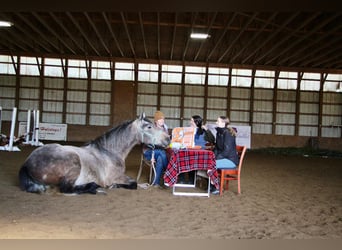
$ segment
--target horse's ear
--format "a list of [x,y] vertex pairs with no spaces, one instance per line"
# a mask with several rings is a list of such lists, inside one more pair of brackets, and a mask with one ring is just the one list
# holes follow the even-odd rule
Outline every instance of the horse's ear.
[[144,112],[140,115],[139,119],[142,120],[145,118],[145,112]]

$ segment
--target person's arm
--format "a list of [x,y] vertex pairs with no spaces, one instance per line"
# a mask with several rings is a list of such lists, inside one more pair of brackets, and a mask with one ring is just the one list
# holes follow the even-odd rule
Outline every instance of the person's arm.
[[208,142],[214,144],[215,142],[215,137],[210,130],[205,130],[204,128],[204,134],[205,132],[204,137],[204,139]]

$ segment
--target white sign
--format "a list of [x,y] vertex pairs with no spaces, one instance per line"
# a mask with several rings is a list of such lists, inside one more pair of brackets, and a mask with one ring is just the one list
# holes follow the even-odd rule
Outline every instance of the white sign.
[[[229,127],[234,128],[237,130],[236,144],[238,145],[245,146],[249,149],[251,148],[251,126],[237,125],[229,124]],[[211,132],[212,132],[215,137],[216,135],[216,128],[215,130],[216,125],[214,124],[206,124],[206,125]]]
[[[47,140],[62,141],[66,141],[67,137],[67,124],[63,124],[43,123],[39,123],[39,135],[38,139],[41,140]],[[19,125],[19,130],[18,132],[19,136],[25,135],[26,131],[26,122],[20,122]]]
[[249,150],[251,147],[251,126],[247,126],[237,125],[230,124],[229,126],[233,128],[236,128],[237,132],[236,143],[238,145],[246,146]]

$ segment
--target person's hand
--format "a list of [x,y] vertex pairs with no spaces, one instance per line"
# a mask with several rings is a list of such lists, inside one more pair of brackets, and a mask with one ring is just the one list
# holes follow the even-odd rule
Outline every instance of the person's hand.
[[206,125],[202,125],[202,129],[207,130],[208,130],[207,126]]

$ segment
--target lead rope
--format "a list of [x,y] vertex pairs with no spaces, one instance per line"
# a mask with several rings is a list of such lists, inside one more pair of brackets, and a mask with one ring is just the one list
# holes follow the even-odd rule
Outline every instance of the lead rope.
[[[155,153],[154,148],[155,150],[155,145],[153,144],[151,145],[152,150],[151,161],[151,167],[153,171],[154,176],[153,180],[149,186],[153,185],[156,179],[156,175],[155,162],[155,156],[154,158]],[[144,131],[142,131],[141,136],[141,140],[142,142],[145,134]],[[153,139],[151,140],[155,140],[155,137],[152,137],[150,134],[149,136]]]
[[153,144],[152,152],[151,161],[151,165],[153,172],[154,176],[153,174],[154,177],[152,183],[151,181],[151,185],[155,184],[156,179],[156,175],[155,162],[155,156],[154,158],[155,153],[154,148],[155,148]]

